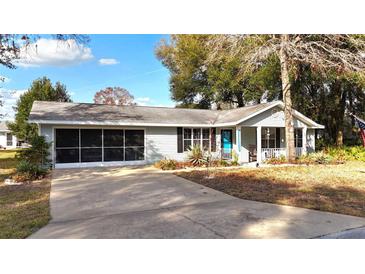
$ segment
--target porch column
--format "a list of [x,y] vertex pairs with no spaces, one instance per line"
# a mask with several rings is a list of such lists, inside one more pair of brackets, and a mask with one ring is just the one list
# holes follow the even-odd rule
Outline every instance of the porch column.
[[238,156],[238,161],[241,162],[241,128],[240,126],[236,126],[236,136],[235,134],[236,140],[236,152]]
[[258,126],[256,129],[256,139],[257,155],[257,162],[260,163],[261,163],[262,158],[261,160],[262,153],[261,148],[261,126]]
[[302,128],[302,153],[303,155],[307,153],[307,128],[306,126]]

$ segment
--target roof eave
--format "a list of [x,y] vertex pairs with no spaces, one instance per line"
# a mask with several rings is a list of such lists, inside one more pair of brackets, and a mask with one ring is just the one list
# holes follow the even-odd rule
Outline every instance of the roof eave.
[[33,119],[29,119],[28,122],[31,123],[43,124],[52,125],[79,125],[102,126],[140,126],[149,127],[147,126],[156,127],[154,126],[163,127],[210,127],[215,126],[215,125],[211,123],[199,124],[176,124],[170,123],[172,124],[166,123],[152,123],[130,122],[126,122],[104,121],[77,121],[55,120],[49,120]]

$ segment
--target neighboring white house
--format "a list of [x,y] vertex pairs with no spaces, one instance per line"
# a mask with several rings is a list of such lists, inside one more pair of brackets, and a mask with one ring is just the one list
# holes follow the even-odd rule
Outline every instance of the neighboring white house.
[[6,123],[5,121],[0,121],[0,149],[13,149],[17,147],[17,138],[13,135],[11,133],[9,129],[7,128]]
[[[180,160],[185,160],[190,146],[198,145],[220,157],[230,159],[235,151],[240,163],[251,162],[261,162],[268,158],[279,157],[286,154],[285,142],[283,102],[279,101],[228,110],[212,110],[134,106],[115,106],[94,104],[74,103],[42,102],[36,101],[33,105],[28,122],[38,124],[40,133],[47,141],[52,142],[52,163],[57,168],[120,165],[130,165],[152,163],[164,158]],[[296,152],[298,156],[315,150],[315,130],[325,128],[294,109],[294,119]]]

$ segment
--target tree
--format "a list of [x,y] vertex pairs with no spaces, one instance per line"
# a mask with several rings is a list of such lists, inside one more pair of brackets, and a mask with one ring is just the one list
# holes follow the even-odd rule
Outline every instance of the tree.
[[292,96],[294,109],[300,109],[303,114],[322,124],[326,127],[324,138],[325,143],[330,144],[342,145],[346,142],[351,144],[355,144],[357,139],[354,119],[347,115],[348,111],[361,116],[365,110],[365,83],[358,73],[343,74],[340,78],[335,72],[325,75],[321,75],[309,69],[307,65],[300,65],[297,72],[298,76],[292,81]]
[[28,124],[28,118],[34,101],[45,101],[68,102],[72,102],[65,86],[58,82],[53,86],[50,79],[44,77],[38,79],[34,81],[28,91],[21,95],[17,102],[15,109],[16,113],[14,122],[8,124],[9,128],[12,132],[18,139],[30,141],[33,136],[37,135],[37,125],[33,124]]
[[214,35],[171,35],[169,42],[162,40],[156,48],[155,53],[157,57],[170,71],[170,84],[171,98],[181,106],[195,108],[210,108],[215,103],[219,108],[230,107],[241,107],[245,105],[249,102],[259,102],[264,94],[267,94],[268,100],[277,98],[280,88],[280,67],[277,59],[272,58],[268,60],[257,71],[249,72],[245,74],[240,73],[240,67],[239,60],[230,56],[223,51],[220,52],[220,57],[210,62],[206,62],[209,55],[209,48],[205,45],[214,39]]
[[[30,44],[35,42],[42,37],[41,36],[32,34],[0,34],[0,64],[10,69],[15,69],[16,67],[14,61],[20,58],[21,47],[27,49]],[[57,40],[62,41],[73,40],[80,44],[84,44],[88,43],[90,39],[87,35],[71,34],[55,34],[51,36]],[[0,107],[4,106],[3,105],[3,97],[0,93]],[[0,118],[3,118],[4,114],[0,114]],[[0,78],[0,82],[4,80],[1,76]]]
[[[42,37],[40,35],[26,34],[0,34],[0,64],[8,68],[13,69],[17,67],[14,64],[14,60],[18,59],[20,54],[21,48],[24,46],[26,50],[28,46]],[[88,43],[90,38],[86,35],[66,34],[56,34],[51,36],[57,40],[62,41],[73,40],[80,44]]]
[[155,51],[156,56],[162,63],[166,67],[170,70],[170,84],[171,98],[182,106],[185,107],[209,108],[213,100],[213,97],[210,84],[208,80],[207,70],[204,66],[204,62],[206,58],[207,53],[204,47],[205,42],[209,37],[209,35],[171,35],[170,38],[171,42],[161,40]]
[[293,35],[283,34],[281,35],[220,35],[214,36],[214,40],[206,45],[210,47],[209,62],[215,62],[221,56],[220,52],[228,50],[233,58],[240,60],[239,64],[242,73],[249,71],[254,71],[259,67],[269,58],[275,56],[280,60],[282,91],[283,95],[285,119],[285,130],[287,153],[287,159],[292,162],[295,158],[294,135],[291,88],[291,76],[295,76],[298,65],[303,64],[307,64],[311,70],[324,74],[330,71],[335,71],[339,77],[345,73],[357,72],[363,73],[365,66],[365,61],[363,54],[365,47],[365,35]]
[[129,91],[123,88],[119,87],[108,87],[103,90],[101,90],[94,95],[94,103],[99,104],[120,105],[136,105],[136,103],[134,103],[134,96],[129,93]]

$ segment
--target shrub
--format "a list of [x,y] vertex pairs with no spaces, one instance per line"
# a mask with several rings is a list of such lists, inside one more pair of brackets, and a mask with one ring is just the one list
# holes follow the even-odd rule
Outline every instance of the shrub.
[[276,157],[270,158],[265,161],[266,164],[282,164],[287,163],[286,157],[283,155],[279,156],[281,157]]
[[234,151],[232,151],[232,158],[231,165],[236,166],[240,165],[239,164],[239,158],[238,154]]
[[331,155],[327,154],[326,153],[322,151],[323,152],[311,153],[310,152],[309,156],[315,163],[322,164],[329,164],[333,162],[333,157]]
[[47,173],[47,169],[35,164],[29,162],[25,160],[22,160],[17,164],[16,169],[17,175],[16,175],[12,178],[16,180],[17,181],[27,181],[39,179],[43,178],[46,174]]
[[329,155],[334,159],[339,162],[345,162],[347,160],[351,160],[348,156],[344,149],[340,148],[327,148],[323,150],[324,152],[325,153]]
[[205,163],[205,156],[203,150],[199,147],[201,146],[193,146],[189,149],[188,156],[188,161],[192,163],[193,166],[203,166]]
[[225,167],[229,166],[230,165],[229,162],[223,159],[220,159],[218,162],[218,166]]
[[154,166],[163,170],[173,170],[177,169],[178,163],[177,161],[170,159],[164,159],[157,162],[156,162]]
[[347,161],[345,160],[352,161],[364,161],[365,163],[365,148],[361,146],[351,146],[353,147],[347,146],[343,146],[345,147],[328,147],[324,149],[324,151],[339,161]]
[[30,141],[30,147],[26,149],[20,151],[16,156],[19,161],[16,167],[17,174],[13,177],[14,180],[19,181],[29,181],[33,180],[40,179],[45,176],[48,170],[50,162],[49,157],[49,152],[50,144],[46,142],[44,136],[34,136]]
[[19,152],[20,153],[16,156],[21,160],[23,160],[34,165],[36,165],[42,167],[49,167],[50,163],[49,155],[50,155],[49,151],[51,144],[46,142],[44,137],[42,136],[34,136],[30,141],[30,147]]
[[332,164],[337,163],[336,159],[330,155],[322,151],[321,152],[311,153],[304,155],[300,156],[297,160],[297,163],[302,164]]

